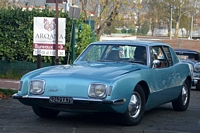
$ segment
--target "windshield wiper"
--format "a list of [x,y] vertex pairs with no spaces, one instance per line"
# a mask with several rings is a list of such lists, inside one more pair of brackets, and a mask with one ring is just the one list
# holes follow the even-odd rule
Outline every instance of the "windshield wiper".
[[98,60],[96,61],[103,62],[117,62],[119,61],[109,60]]
[[143,64],[144,66],[145,62],[137,60],[123,60],[125,61],[121,61],[124,62],[136,63]]

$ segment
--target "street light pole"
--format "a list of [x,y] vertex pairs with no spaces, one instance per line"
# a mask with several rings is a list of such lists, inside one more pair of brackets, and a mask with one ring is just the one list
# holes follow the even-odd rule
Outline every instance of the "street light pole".
[[171,11],[170,15],[171,13],[170,18],[170,41],[172,38],[172,12],[173,6],[170,6],[171,10]]
[[193,25],[193,15],[192,13],[191,24],[191,28],[190,35],[190,39],[192,39],[192,35]]
[[64,6],[64,11],[66,14],[67,2],[63,2]]
[[58,29],[58,17],[59,13],[58,8],[58,0],[56,0],[56,55],[55,64],[58,65],[59,64],[58,51],[58,32],[59,34]]
[[75,19],[80,18],[80,8],[76,5],[74,5],[70,7],[69,12],[69,17],[72,18],[73,22],[72,26],[71,41],[70,40],[71,44],[71,62],[73,63],[74,62],[75,54],[75,35],[76,21]]

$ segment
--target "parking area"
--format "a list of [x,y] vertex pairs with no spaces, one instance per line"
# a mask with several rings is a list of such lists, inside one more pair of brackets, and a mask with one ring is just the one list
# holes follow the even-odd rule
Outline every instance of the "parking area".
[[61,112],[56,118],[52,119],[44,119],[40,118],[34,114],[31,107],[23,105],[17,99],[8,98],[0,100],[0,132],[13,133],[25,133],[29,132],[40,133],[98,133],[200,133],[200,101],[199,103],[200,96],[200,91],[192,90],[189,108],[184,112],[178,112],[174,111],[170,103],[161,106],[145,113],[145,115],[140,124],[136,126],[122,126],[120,119],[116,115],[107,113],[96,114],[76,113],[71,113]]

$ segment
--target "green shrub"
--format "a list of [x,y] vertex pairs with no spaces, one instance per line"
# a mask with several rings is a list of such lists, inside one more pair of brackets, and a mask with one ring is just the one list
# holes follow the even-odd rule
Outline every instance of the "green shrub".
[[[11,96],[16,93],[17,93],[17,90],[8,89],[4,89],[0,88],[0,93],[4,96]],[[1,97],[0,96],[0,98],[1,98]]]
[[[12,7],[6,8],[0,8],[0,60],[4,60],[9,61],[11,62],[16,60],[19,61],[35,62],[37,61],[37,57],[33,55],[33,23],[34,17],[54,17],[56,16],[56,12],[54,10],[50,10],[48,6],[44,7],[46,8],[41,11],[39,8],[36,7],[31,10],[29,10],[27,5],[27,9],[23,11],[22,8],[18,7],[10,8]],[[66,18],[66,51],[66,57],[59,57],[59,60],[61,64],[66,64],[66,60],[67,54],[71,52],[70,44],[71,40],[71,35],[72,19],[68,17],[68,13],[60,12],[59,13],[59,17],[62,18]],[[85,47],[86,46],[85,36],[83,41],[81,37],[77,45],[82,45],[84,46],[80,46],[77,50],[77,56]],[[46,56],[42,56],[42,62],[48,63],[52,63],[53,64],[55,60],[55,57]],[[83,26],[83,29],[85,31],[88,33],[92,29],[86,28],[88,29],[84,29],[87,26]],[[79,22],[79,23],[83,23],[82,17],[81,19],[80,17]],[[89,38],[91,35],[86,34]],[[87,43],[88,45],[88,40]]]
[[126,33],[128,31],[126,29],[122,29],[121,31],[122,33]]

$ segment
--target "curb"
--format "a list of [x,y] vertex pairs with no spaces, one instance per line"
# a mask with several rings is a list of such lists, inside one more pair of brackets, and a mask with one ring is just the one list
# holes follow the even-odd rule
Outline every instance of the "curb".
[[7,79],[0,79],[0,88],[5,89],[7,89],[18,90],[18,86],[20,82],[19,80]]

